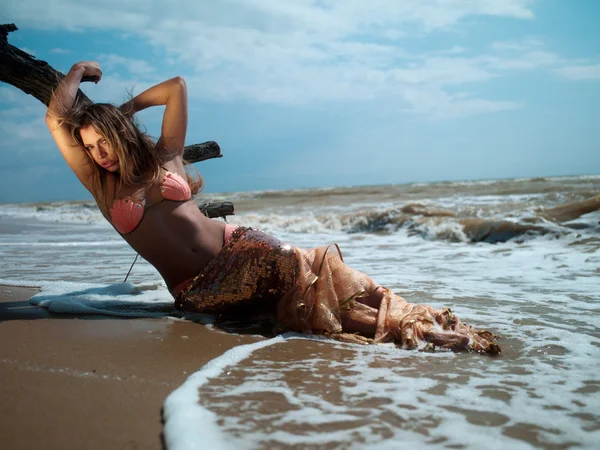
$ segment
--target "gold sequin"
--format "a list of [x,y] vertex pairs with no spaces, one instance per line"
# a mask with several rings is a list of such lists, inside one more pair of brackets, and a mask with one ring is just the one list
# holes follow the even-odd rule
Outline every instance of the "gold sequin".
[[175,305],[179,310],[212,313],[223,313],[232,312],[249,303],[259,307],[261,302],[274,302],[295,285],[298,263],[291,248],[275,238],[255,229],[238,227],[232,234],[227,244],[215,258],[190,283],[176,298]]
[[[422,348],[429,352],[437,347],[453,350],[472,350],[482,353],[497,354],[500,350],[492,333],[476,330],[460,321],[448,308],[437,310],[431,306],[411,304],[389,290],[378,285],[369,277],[345,264],[339,247],[333,245],[304,250],[290,246],[256,229],[239,227],[232,234],[230,239],[220,252],[175,298],[175,308],[186,311],[223,314],[269,312],[276,315],[279,327],[289,330],[323,334],[340,340],[361,343],[378,343],[393,342],[404,348]],[[368,333],[358,336],[351,327],[351,323],[367,324]],[[377,307],[368,306],[372,295],[380,301]]]

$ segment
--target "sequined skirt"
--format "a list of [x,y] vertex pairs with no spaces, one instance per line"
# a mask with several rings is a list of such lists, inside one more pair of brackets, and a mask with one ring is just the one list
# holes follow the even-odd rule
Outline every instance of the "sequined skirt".
[[294,286],[297,278],[298,268],[292,247],[283,243],[275,238],[253,228],[237,227],[231,235],[226,244],[210,263],[175,296],[175,308],[186,311],[223,314],[240,312],[249,306],[254,311],[271,307],[289,290]]
[[460,321],[448,308],[437,310],[429,306],[411,304],[389,290],[378,285],[368,276],[346,265],[337,244],[304,250],[288,245],[256,229],[240,227],[233,232],[229,241],[215,258],[175,296],[175,305],[179,310],[227,315],[270,312],[274,315],[280,328],[295,331],[324,334],[340,340],[362,343],[378,343],[393,342],[405,348],[468,350],[494,354],[500,351],[491,332],[476,330]]

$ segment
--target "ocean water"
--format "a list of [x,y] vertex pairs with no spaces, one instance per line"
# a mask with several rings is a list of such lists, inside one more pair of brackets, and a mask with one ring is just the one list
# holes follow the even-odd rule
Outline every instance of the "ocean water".
[[[600,200],[600,176],[570,177],[236,193],[206,196],[202,201],[234,201],[236,212],[229,222],[260,228],[289,243],[306,248],[337,242],[346,261],[412,302],[448,306],[464,321],[500,335],[501,356],[492,358],[474,354],[434,353],[400,350],[390,346],[359,346],[289,334],[232,349],[191,376],[165,403],[165,439],[169,448],[321,448],[325,449],[400,448],[597,448],[600,438]],[[135,264],[127,283],[122,283],[135,255],[88,201],[36,204],[0,205],[0,283],[42,286],[42,292],[31,301],[57,312],[160,317],[179,316],[157,272],[143,260]]]

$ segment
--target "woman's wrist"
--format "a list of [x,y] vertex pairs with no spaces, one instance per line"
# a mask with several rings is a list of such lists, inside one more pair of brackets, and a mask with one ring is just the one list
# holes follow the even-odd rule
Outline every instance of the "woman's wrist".
[[83,78],[83,76],[85,72],[85,67],[79,63],[75,63],[71,68],[68,74],[69,75],[73,75],[74,77],[78,77],[79,79]]
[[80,83],[83,82],[91,82],[98,83],[102,76],[102,71],[98,63],[93,61],[81,61],[74,64],[67,75],[68,79],[74,80]]

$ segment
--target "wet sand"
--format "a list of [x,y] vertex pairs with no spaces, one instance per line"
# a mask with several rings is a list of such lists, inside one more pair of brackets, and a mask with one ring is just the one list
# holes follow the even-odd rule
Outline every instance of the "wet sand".
[[29,306],[28,299],[36,293],[36,289],[0,285],[0,426],[0,449],[63,449],[67,448],[90,449],[157,449],[162,447],[161,409],[165,398],[189,376],[209,361],[236,345],[253,342],[256,338],[217,332],[199,324],[168,319],[120,319],[84,316],[50,314],[43,308]]

